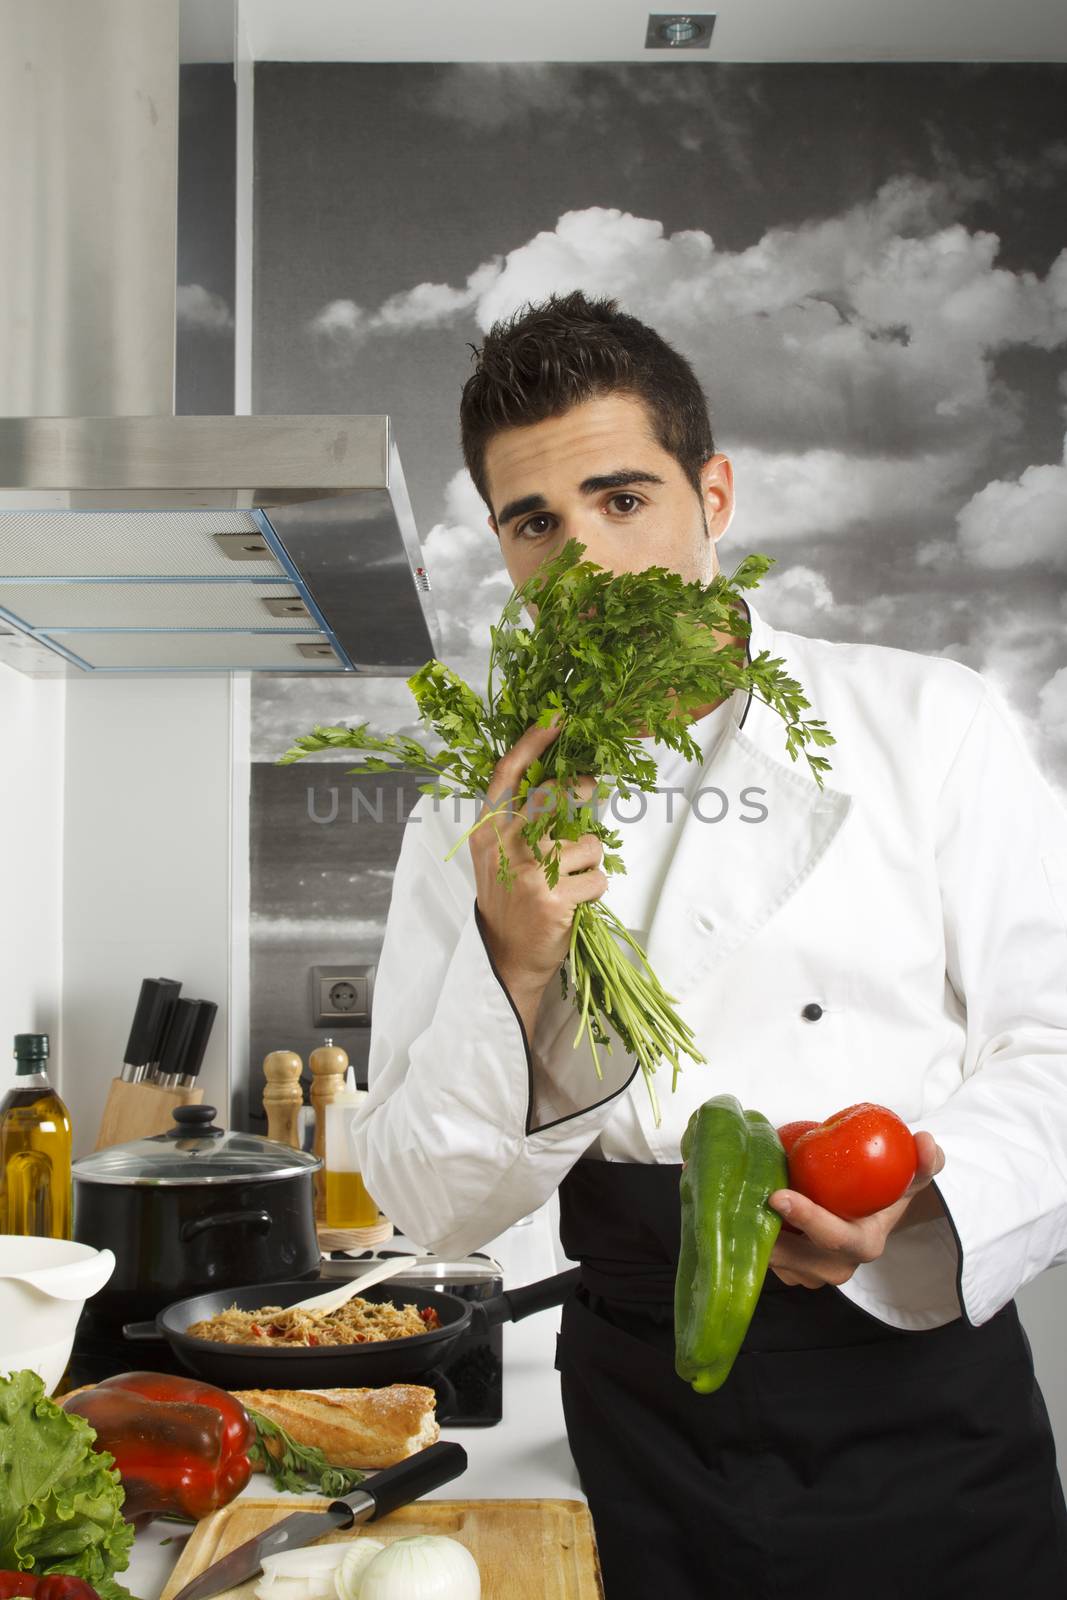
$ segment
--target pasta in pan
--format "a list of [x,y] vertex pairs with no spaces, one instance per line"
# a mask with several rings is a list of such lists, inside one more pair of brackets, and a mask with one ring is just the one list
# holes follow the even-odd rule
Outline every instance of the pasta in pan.
[[400,1307],[388,1302],[373,1302],[357,1296],[335,1311],[295,1310],[271,1306],[243,1312],[235,1306],[210,1318],[191,1323],[185,1331],[189,1336],[223,1343],[265,1346],[334,1346],[395,1339],[423,1334],[441,1326],[437,1311],[430,1306],[421,1310],[411,1302]]

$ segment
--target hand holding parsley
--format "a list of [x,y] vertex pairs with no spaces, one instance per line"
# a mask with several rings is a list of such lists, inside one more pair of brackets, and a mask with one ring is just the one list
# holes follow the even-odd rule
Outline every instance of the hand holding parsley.
[[[430,772],[435,781],[419,785],[422,793],[480,799],[482,812],[448,855],[480,827],[494,830],[499,882],[509,888],[517,880],[494,805],[486,803],[495,768],[532,725],[547,729],[560,714],[563,725],[502,804],[514,812],[547,779],[565,803],[526,808],[520,833],[554,890],[563,866],[578,884],[577,855],[563,848],[593,835],[604,847],[602,872],[624,871],[620,838],[597,817],[582,784],[611,772],[620,795],[656,789],[657,767],[638,742],[647,734],[695,761],[702,752],[686,729],[692,711],[741,689],[750,689],[786,721],[786,745],[792,761],[801,749],[820,788],[830,762],[805,748],[836,743],[821,720],[802,721],[798,713],[809,706],[799,686],[765,650],[747,665],[738,646],[719,648],[712,634],[746,637],[750,627],[733,591],[756,586],[774,560],[756,553],[745,558],[730,579],[719,572],[706,586],[660,567],[615,575],[581,557],[584,546],[573,538],[509,597],[492,637],[485,699],[442,662],[432,659],[408,680],[423,719],[444,741],[445,749],[431,754],[415,738],[371,735],[367,722],[351,727],[317,725],[277,761],[285,765],[326,749],[345,747],[376,752],[349,773],[395,770],[396,766]],[[568,993],[568,972],[580,1018],[574,1047],[587,1035],[599,1077],[598,1043],[612,1053],[611,1029],[642,1067],[658,1127],[661,1118],[652,1078],[660,1058],[672,1061],[674,1089],[682,1053],[698,1064],[706,1061],[632,935],[598,896],[575,904],[566,959],[559,968],[563,995]],[[534,626],[524,625],[521,608],[530,601],[538,608]],[[597,781],[595,799],[606,799],[611,789]]]

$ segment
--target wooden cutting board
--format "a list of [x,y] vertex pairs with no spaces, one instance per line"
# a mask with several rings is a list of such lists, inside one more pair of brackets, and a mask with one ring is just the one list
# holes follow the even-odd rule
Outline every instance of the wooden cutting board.
[[[603,1600],[604,1595],[591,1516],[583,1501],[571,1499],[497,1499],[463,1500],[423,1499],[393,1512],[381,1520],[325,1535],[320,1543],[367,1537],[383,1541],[425,1533],[446,1535],[467,1546],[479,1564],[483,1600]],[[321,1497],[286,1497],[282,1499],[239,1499],[200,1522],[189,1539],[159,1600],[168,1600],[215,1561],[293,1511],[326,1507],[331,1502]],[[256,1577],[220,1595],[217,1600],[252,1600]]]

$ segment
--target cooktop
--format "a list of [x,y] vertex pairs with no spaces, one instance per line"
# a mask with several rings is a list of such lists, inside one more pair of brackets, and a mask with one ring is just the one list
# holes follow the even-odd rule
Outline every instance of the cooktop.
[[[440,1365],[419,1377],[417,1382],[435,1389],[437,1422],[443,1427],[492,1426],[502,1420],[503,1331],[501,1324],[482,1330],[472,1324]],[[79,1320],[70,1360],[57,1394],[127,1371],[139,1369],[181,1374],[185,1370],[168,1343],[134,1343],[124,1338],[121,1325],[92,1313],[90,1301]],[[468,1300],[487,1300],[503,1292],[502,1267],[484,1253],[448,1260],[425,1254],[390,1282],[432,1287]],[[381,1248],[350,1254],[336,1252],[322,1260],[321,1279],[325,1283],[346,1281],[366,1270],[370,1261],[408,1254],[412,1251]]]

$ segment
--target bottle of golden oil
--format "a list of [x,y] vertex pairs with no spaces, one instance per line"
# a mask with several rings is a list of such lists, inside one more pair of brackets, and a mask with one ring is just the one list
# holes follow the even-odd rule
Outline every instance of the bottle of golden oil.
[[15,1034],[16,1082],[0,1102],[0,1233],[70,1238],[72,1218],[71,1123],[67,1108],[49,1081],[47,1066],[49,1039],[47,1034]]
[[349,1068],[347,1087],[325,1106],[325,1220],[327,1227],[340,1230],[373,1227],[379,1220],[379,1207],[366,1189],[349,1140],[349,1129],[351,1120],[367,1097],[367,1091],[355,1089],[353,1069]]

